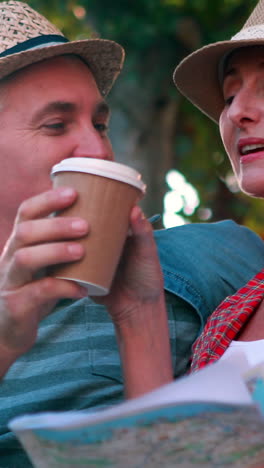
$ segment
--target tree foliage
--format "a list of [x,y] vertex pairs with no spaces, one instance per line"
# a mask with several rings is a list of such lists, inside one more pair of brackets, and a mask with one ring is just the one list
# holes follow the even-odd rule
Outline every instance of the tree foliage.
[[[142,171],[148,186],[148,193],[143,206],[148,215],[162,211],[162,200],[166,189],[165,175],[169,169],[175,168],[185,174],[186,178],[199,191],[200,207],[210,208],[212,214],[211,221],[227,218],[232,218],[251,227],[262,234],[263,216],[259,200],[249,198],[238,192],[231,183],[230,167],[218,134],[218,127],[183,98],[178,92],[172,82],[172,73],[176,65],[183,57],[197,48],[212,42],[228,39],[239,30],[255,5],[257,0],[127,0],[123,2],[115,0],[28,0],[31,6],[42,12],[59,26],[69,38],[102,37],[118,41],[124,46],[127,55],[125,67],[109,98],[113,109],[113,118],[111,134],[118,159],[133,165]],[[199,209],[190,217],[190,221],[201,221]]]

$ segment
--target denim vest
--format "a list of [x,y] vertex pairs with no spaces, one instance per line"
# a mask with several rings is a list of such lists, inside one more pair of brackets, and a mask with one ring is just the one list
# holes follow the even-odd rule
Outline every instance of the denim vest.
[[264,267],[264,244],[261,238],[248,228],[241,226],[230,220],[213,223],[198,223],[175,227],[164,230],[159,230],[154,233],[164,277],[165,290],[177,295],[194,307],[201,319],[201,327],[203,327],[208,317],[226,296],[231,294],[241,287],[259,271]]

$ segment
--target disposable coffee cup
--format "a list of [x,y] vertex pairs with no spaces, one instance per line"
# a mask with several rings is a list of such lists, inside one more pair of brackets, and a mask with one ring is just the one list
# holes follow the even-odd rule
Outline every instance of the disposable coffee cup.
[[88,221],[90,227],[89,234],[78,240],[84,247],[85,253],[84,257],[79,261],[53,266],[50,272],[51,276],[73,281],[87,288],[88,295],[101,296],[108,294],[118,264],[120,259],[129,228],[129,220],[132,207],[144,196],[146,187],[137,171],[125,165],[119,163],[91,158],[68,158],[53,167],[51,173],[54,188],[62,186],[72,186],[78,193],[78,198],[72,206],[56,214],[58,216],[75,216],[83,218]]

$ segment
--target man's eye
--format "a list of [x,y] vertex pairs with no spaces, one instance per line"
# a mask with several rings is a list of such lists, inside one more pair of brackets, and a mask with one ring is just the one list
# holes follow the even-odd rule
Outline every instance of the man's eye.
[[101,133],[107,133],[108,129],[108,126],[104,123],[98,123],[94,125],[97,130]]
[[48,123],[44,125],[45,128],[53,130],[62,130],[66,127],[65,126],[64,122],[54,122],[52,123]]

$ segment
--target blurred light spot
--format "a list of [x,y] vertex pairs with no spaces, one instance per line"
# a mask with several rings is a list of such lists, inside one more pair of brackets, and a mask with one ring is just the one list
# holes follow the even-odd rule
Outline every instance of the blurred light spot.
[[205,221],[209,220],[212,216],[212,210],[209,208],[199,208],[198,211],[198,216],[200,220]]
[[163,215],[163,223],[166,228],[188,224],[188,221],[183,217],[174,213],[166,213],[166,211]]
[[86,13],[86,11],[84,7],[80,6],[79,7],[78,5],[74,7],[73,12],[76,18],[79,19],[83,19],[85,17]]
[[168,172],[166,176],[166,181],[171,190],[177,190],[181,193],[186,182],[185,178],[180,172],[175,170],[172,170]]
[[219,152],[214,152],[213,154],[213,158],[214,162],[218,165],[222,164],[225,158],[223,153]]
[[174,212],[176,213],[180,211],[184,208],[184,203],[183,198],[180,194],[175,191],[170,191],[165,194],[164,199],[164,208],[166,212]]
[[175,170],[172,170],[167,173],[166,177],[166,181],[170,189],[170,191],[165,194],[164,201],[164,206],[163,223],[165,227],[171,227],[176,225],[180,225],[188,223],[188,221],[185,217],[178,214],[182,211],[184,215],[189,216],[193,214],[195,210],[199,205],[200,202],[198,194],[195,188],[191,184],[187,182],[184,176],[180,172]]
[[228,188],[232,193],[236,193],[240,191],[237,181],[237,180],[233,172],[229,172],[225,178],[225,182]]
[[184,208],[184,213],[187,215],[192,215],[197,207],[198,207],[200,202],[197,191],[196,190],[190,183],[185,183],[184,190],[182,195],[185,201]]

